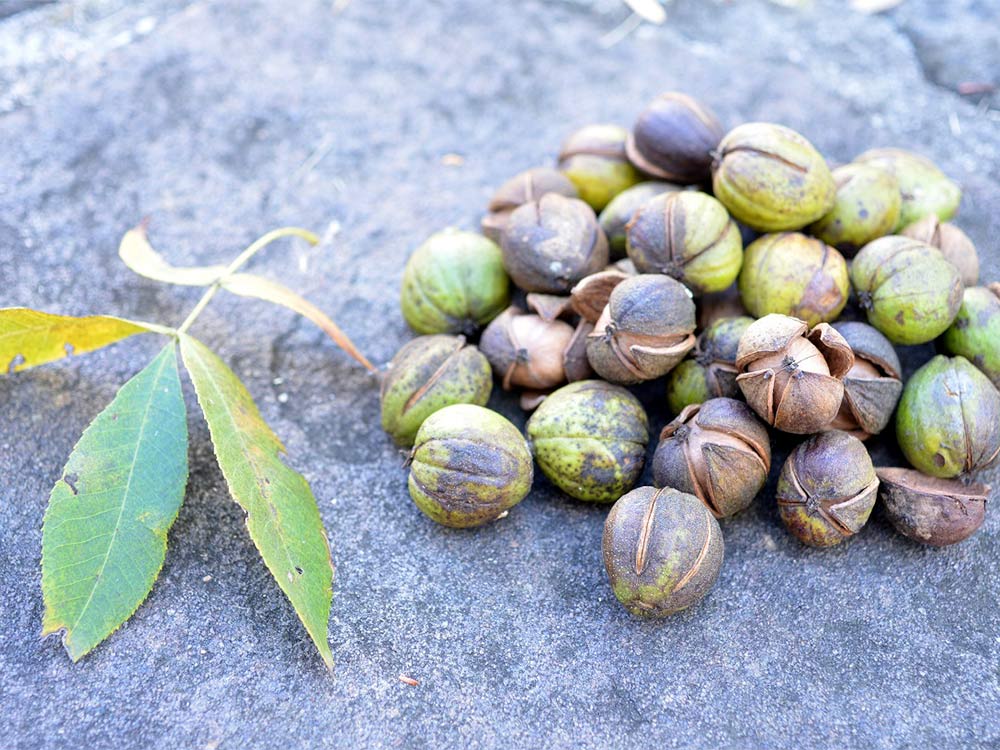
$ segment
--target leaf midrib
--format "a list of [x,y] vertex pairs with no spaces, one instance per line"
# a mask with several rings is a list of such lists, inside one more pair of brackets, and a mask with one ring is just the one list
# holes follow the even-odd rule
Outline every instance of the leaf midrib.
[[152,404],[158,391],[159,383],[169,357],[165,357],[156,372],[144,410],[130,465],[129,474],[123,493],[123,498],[108,547],[99,569],[94,576],[94,584],[88,597],[74,623],[67,630],[72,633],[79,625],[87,611],[100,584],[101,579],[115,544],[125,508],[130,498],[132,482],[137,461],[137,457],[145,434],[149,415],[152,409]]

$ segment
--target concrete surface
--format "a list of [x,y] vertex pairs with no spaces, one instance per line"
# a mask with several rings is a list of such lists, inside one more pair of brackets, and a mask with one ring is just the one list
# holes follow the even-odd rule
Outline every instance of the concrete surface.
[[[726,561],[718,586],[701,606],[663,623],[638,623],[616,605],[599,557],[604,510],[569,501],[540,480],[531,497],[498,524],[473,532],[444,531],[421,516],[407,498],[402,456],[378,429],[376,384],[308,324],[265,305],[220,295],[195,327],[196,334],[220,349],[244,379],[318,496],[338,567],[330,637],[338,667],[331,678],[245,535],[238,510],[228,497],[188,387],[192,436],[190,484],[160,580],[131,622],[76,666],[55,639],[40,641],[40,527],[47,494],[84,426],[159,345],[142,337],[88,357],[0,379],[0,739],[2,748],[575,747],[793,748],[996,747],[1000,744],[1000,514],[993,507],[980,534],[951,550],[924,549],[898,536],[878,517],[853,542],[826,552],[807,550],[783,531],[768,493],[740,517],[725,523]],[[147,215],[155,244],[177,263],[222,262],[268,228],[293,223],[328,232],[323,248],[275,247],[253,267],[302,290],[335,318],[375,361],[385,362],[409,336],[395,303],[403,260],[426,235],[448,223],[473,228],[492,187],[519,169],[552,160],[562,135],[591,120],[630,123],[646,99],[677,87],[702,97],[729,123],[770,118],[801,130],[837,162],[871,146],[898,145],[927,153],[966,188],[960,223],[980,246],[985,280],[1000,280],[1000,103],[995,95],[958,96],[960,83],[1000,83],[995,33],[999,2],[908,0],[885,16],[862,16],[835,0],[793,9],[760,0],[672,2],[664,27],[643,28],[606,49],[601,42],[629,13],[618,0],[239,2],[89,0],[75,2],[0,2],[0,302],[74,314],[107,312],[177,323],[199,292],[164,288],[131,275],[114,256],[120,234]],[[658,430],[666,415],[659,385],[642,390]],[[910,371],[930,346],[903,353]],[[510,397],[494,404],[522,422]],[[879,462],[893,460],[891,448],[876,446]]]

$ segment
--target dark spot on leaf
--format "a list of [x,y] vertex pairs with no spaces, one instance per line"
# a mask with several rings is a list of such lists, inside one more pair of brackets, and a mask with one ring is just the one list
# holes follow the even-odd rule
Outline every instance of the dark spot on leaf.
[[76,484],[79,480],[78,474],[74,473],[70,473],[63,476],[63,480],[67,485],[70,489],[74,495],[78,495],[78,490]]
[[860,218],[864,219],[868,218],[869,214],[868,210],[866,208],[862,208],[859,213]]
[[295,570],[298,575],[302,575],[304,572],[302,568],[298,566],[295,566]]
[[900,325],[904,325],[905,321],[904,314],[901,309],[895,316],[895,321]]
[[944,456],[940,453],[936,453],[933,458],[933,460],[936,466],[941,467],[945,466],[945,460]]

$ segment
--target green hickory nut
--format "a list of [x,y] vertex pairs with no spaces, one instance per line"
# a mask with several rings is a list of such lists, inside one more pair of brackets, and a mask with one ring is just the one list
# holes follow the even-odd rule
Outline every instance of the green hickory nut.
[[821,322],[830,322],[837,318],[847,303],[850,287],[847,263],[838,251],[821,241],[801,234],[787,233],[765,235],[750,244],[746,249],[743,266],[738,281],[742,301],[750,314],[759,318],[771,313],[783,314],[804,320],[811,327]]
[[557,390],[544,400],[527,423],[527,433],[536,462],[545,476],[564,492],[574,498],[594,502],[614,502],[635,484],[643,468],[648,440],[648,418],[638,399],[622,387],[596,380],[586,380],[567,385]]
[[612,590],[619,601],[632,615],[655,618],[665,617],[690,607],[704,598],[717,580],[724,557],[723,536],[717,520],[696,496],[670,488],[639,487],[621,498],[612,508],[605,523],[603,538],[603,557]]
[[717,150],[713,164],[713,192],[737,220],[761,232],[775,232],[802,228],[820,219],[834,207],[836,198],[836,184],[822,155],[800,134],[786,127],[768,123],[749,123],[737,127],[724,137]]
[[866,151],[855,159],[856,163],[873,165],[893,175],[898,183],[901,195],[901,208],[895,231],[899,230],[929,214],[936,214],[943,222],[956,215],[962,196],[961,188],[944,174],[933,162],[917,154],[900,149],[882,148]]
[[737,398],[741,395],[736,380],[738,373],[735,363],[740,339],[745,331],[753,322],[752,318],[744,316],[717,319],[700,334],[691,358],[683,361],[669,373],[666,388],[668,405],[673,414],[679,414],[685,407],[719,397]]
[[955,320],[943,335],[941,341],[945,350],[950,354],[963,356],[970,361],[991,380],[995,387],[1000,388],[1000,283],[994,283],[986,287],[969,287],[964,290],[962,302]]
[[844,252],[851,253],[874,239],[893,233],[899,219],[901,200],[898,182],[892,174],[875,166],[867,164],[849,164],[834,169],[832,173],[837,188],[835,204],[829,212],[809,228],[810,233],[824,242]]
[[639,182],[641,177],[626,155],[625,144],[628,134],[625,128],[615,125],[598,124],[583,127],[570,135],[562,145],[558,164],[559,168],[573,183],[582,199],[596,211],[603,210],[615,196]]
[[868,521],[876,500],[879,483],[870,457],[862,441],[843,432],[834,430],[815,435],[794,449],[789,455],[779,476],[776,492],[779,514],[787,529],[803,543],[815,547],[829,547],[840,543],[858,533]]
[[905,385],[896,416],[896,437],[906,459],[918,470],[935,477],[950,478],[984,469],[992,464],[1000,453],[1000,394],[987,377],[962,356],[950,358],[938,354],[917,371]]
[[400,302],[403,315],[410,327],[419,334],[458,333],[472,336],[507,307],[510,301],[510,285],[500,249],[494,242],[479,234],[450,228],[433,235],[415,250],[407,262],[403,275]]
[[464,336],[430,335],[416,338],[402,347],[392,359],[381,385],[381,420],[383,429],[401,446],[411,446],[419,428],[426,418],[443,407],[459,403],[469,403],[482,406],[487,403],[492,389],[492,371],[486,358],[475,346],[467,344]]
[[850,276],[860,304],[866,313],[868,321],[894,343],[911,345],[925,343],[936,338],[950,326],[961,305],[963,287],[958,270],[935,248],[916,240],[898,236],[887,236],[871,242],[860,251],[851,264]]
[[668,182],[648,181],[634,185],[615,196],[600,213],[599,223],[608,239],[612,260],[624,258],[627,254],[626,227],[640,207],[652,198],[665,193],[681,190],[680,186]]
[[470,404],[457,404],[442,408],[427,418],[419,429],[410,457],[409,492],[416,506],[435,522],[454,528],[475,527],[496,519],[518,503],[529,493],[533,478],[533,465],[528,445],[517,428],[501,415],[483,407]]
[[743,244],[739,229],[722,204],[712,196],[696,191],[667,192],[651,199],[637,211],[627,226],[627,252],[639,273],[661,273],[681,281],[696,294],[722,291],[731,285],[739,273],[743,258]]

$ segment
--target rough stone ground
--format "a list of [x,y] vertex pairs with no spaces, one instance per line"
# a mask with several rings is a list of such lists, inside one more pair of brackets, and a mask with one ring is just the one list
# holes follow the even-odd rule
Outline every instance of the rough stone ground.
[[[895,535],[879,517],[852,543],[823,553],[804,548],[783,532],[767,492],[750,512],[725,523],[726,564],[714,593],[690,612],[656,625],[627,617],[606,586],[599,549],[604,510],[568,501],[543,482],[507,519],[475,532],[444,531],[423,518],[407,500],[401,456],[377,428],[376,384],[307,324],[265,305],[220,296],[195,327],[242,375],[318,496],[338,567],[330,636],[338,666],[331,678],[245,535],[240,513],[229,499],[191,396],[191,479],[161,577],[148,601],[116,635],[75,666],[55,638],[40,642],[39,529],[48,492],[83,427],[158,346],[142,337],[82,359],[0,379],[0,746],[5,748],[566,747],[997,747],[1000,742],[1000,515],[994,509],[977,537],[951,550],[924,549]],[[337,233],[319,250],[277,246],[254,266],[302,290],[336,318],[374,360],[386,361],[409,336],[395,303],[403,260],[424,235],[450,223],[472,228],[492,186],[518,169],[551,160],[563,134],[588,121],[631,121],[646,99],[678,87],[705,98],[728,123],[767,118],[801,129],[833,160],[845,161],[868,146],[897,145],[925,152],[965,186],[960,223],[981,248],[985,280],[1000,280],[1000,103],[996,96],[958,96],[965,82],[1000,83],[996,0],[908,0],[885,16],[865,17],[832,0],[793,10],[763,1],[675,1],[666,26],[642,29],[607,49],[600,42],[628,13],[618,1],[255,2],[7,0],[0,13],[0,302],[74,314],[105,312],[179,322],[199,293],[162,287],[133,276],[115,259],[117,240],[139,218],[150,215],[153,241],[179,264],[224,260],[267,228],[292,223]],[[666,416],[658,386],[643,391],[658,428]],[[497,396],[494,405],[522,421],[510,398]],[[904,353],[910,371],[931,347]],[[461,167],[441,163],[450,152],[465,157]],[[397,681],[401,672],[421,680],[418,688]]]

